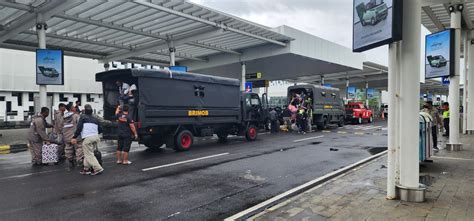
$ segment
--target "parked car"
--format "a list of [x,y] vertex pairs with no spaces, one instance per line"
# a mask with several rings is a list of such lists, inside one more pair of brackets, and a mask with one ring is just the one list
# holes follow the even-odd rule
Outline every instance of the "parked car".
[[428,61],[430,66],[433,67],[439,68],[447,65],[447,61],[442,55],[430,56],[432,55],[426,57]]
[[363,102],[349,102],[349,103],[345,105],[346,115],[346,121],[350,121],[353,123],[357,124],[361,124],[365,121],[369,122],[367,123],[372,123],[373,121],[373,111],[367,108]]
[[388,8],[385,2],[378,0],[372,0],[367,3],[368,4],[361,3],[356,7],[357,13],[360,19],[361,23],[362,26],[366,26],[368,24],[372,25],[376,25],[379,22],[386,19],[388,15]]

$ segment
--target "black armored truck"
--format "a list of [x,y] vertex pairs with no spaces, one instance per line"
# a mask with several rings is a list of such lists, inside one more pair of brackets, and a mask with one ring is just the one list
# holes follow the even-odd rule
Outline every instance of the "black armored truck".
[[344,126],[345,120],[345,114],[343,101],[340,96],[340,92],[338,88],[335,88],[308,84],[306,85],[300,85],[290,86],[288,89],[288,100],[291,101],[296,96],[308,97],[311,98],[312,116],[312,120],[311,124],[316,125],[318,129],[323,129],[327,128],[328,124],[336,124],[340,127]]
[[[257,138],[258,128],[263,126],[267,115],[267,99],[265,94],[260,100],[259,94],[240,92],[240,82],[236,79],[226,78],[193,73],[163,70],[131,69],[122,69],[96,73],[96,81],[102,82],[104,101],[104,116],[106,120],[114,121],[115,111],[119,103],[119,90],[116,85],[116,81],[124,82],[130,85],[135,85],[134,102],[128,104],[134,110],[132,116],[138,129],[139,142],[150,148],[158,148],[164,144],[179,151],[188,150],[193,145],[194,137],[217,136],[220,141],[225,141],[228,135],[236,135],[245,136],[247,140],[252,141]],[[111,123],[104,128],[104,138],[109,139],[115,138],[117,123]]]

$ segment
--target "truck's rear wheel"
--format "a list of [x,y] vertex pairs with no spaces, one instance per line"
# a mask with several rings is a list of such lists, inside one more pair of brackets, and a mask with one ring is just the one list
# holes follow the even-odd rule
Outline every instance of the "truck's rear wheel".
[[175,150],[180,151],[186,151],[190,149],[193,143],[193,134],[188,130],[181,130],[175,137]]
[[248,141],[252,141],[256,140],[258,132],[256,127],[254,125],[250,125],[247,129],[245,134],[246,138]]
[[161,139],[157,138],[159,137],[153,137],[152,135],[152,137],[145,139],[144,138],[143,144],[147,147],[151,149],[157,149],[161,147],[165,142]]
[[217,133],[218,139],[218,141],[222,143],[227,141],[228,134],[226,133],[219,132],[221,133]]
[[345,123],[345,121],[344,116],[340,116],[339,119],[338,125],[339,127],[343,127]]

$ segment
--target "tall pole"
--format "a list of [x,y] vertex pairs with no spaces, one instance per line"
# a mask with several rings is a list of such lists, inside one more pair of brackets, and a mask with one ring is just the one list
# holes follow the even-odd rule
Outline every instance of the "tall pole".
[[399,68],[398,52],[399,42],[389,44],[389,52],[388,93],[389,98],[388,111],[388,147],[387,170],[387,199],[396,199],[396,160],[398,153],[397,151],[398,147],[398,123],[397,112],[399,104],[398,103],[398,90],[397,83],[399,80],[400,75]]
[[169,50],[170,62],[170,66],[175,66],[175,56],[176,48],[174,47],[174,43],[175,42],[171,41],[169,43]]
[[[467,105],[468,106],[467,111],[467,115],[468,119],[470,119],[467,123],[467,130],[470,132],[474,131],[474,55],[470,55],[471,52],[474,52],[474,45],[471,39],[474,37],[474,30],[472,30],[469,34],[467,42],[468,46],[468,54],[469,52],[468,61],[468,68],[466,76],[468,82],[467,89],[464,90],[468,90],[468,98],[469,99]],[[465,113],[466,115],[466,110]]]
[[400,92],[400,128],[404,128],[400,132],[400,147],[400,185],[407,188],[419,188],[419,106],[420,82],[419,78],[420,62],[420,46],[421,24],[421,5],[420,0],[403,0],[403,12],[404,18],[403,28],[401,54],[401,63],[400,88],[404,88]]
[[245,91],[246,75],[246,66],[245,62],[241,62],[241,91]]
[[369,104],[369,99],[368,92],[369,84],[367,80],[365,82],[366,99],[366,105],[368,108]]
[[454,72],[450,78],[449,93],[449,98],[448,96],[450,118],[449,129],[449,141],[447,145],[448,150],[455,150],[460,148],[461,146],[459,139],[460,137],[460,126],[459,128],[460,110],[459,108],[460,104],[459,100],[460,94],[460,89],[459,85],[460,81],[460,64],[461,30],[461,13],[463,6],[462,4],[458,5],[454,5],[450,6],[451,16],[451,28],[455,29],[455,39],[454,50],[455,52],[453,57],[454,61]]
[[321,86],[324,86],[325,82],[325,79],[324,75],[319,76],[321,77]]
[[[37,13],[37,23],[36,27],[38,42],[38,48],[41,49],[46,49],[46,30],[47,26],[45,22],[41,13]],[[46,107],[47,105],[47,86],[45,85],[39,85],[39,103],[40,107]]]
[[468,53],[469,44],[468,37],[469,33],[466,29],[464,32],[463,30],[463,42],[464,48],[463,46],[464,56],[464,66],[463,77],[464,75],[463,84],[463,105],[462,103],[463,109],[463,119],[462,128],[463,134],[467,134],[467,127],[468,117],[467,113],[468,105],[468,96],[471,96],[469,95],[467,89],[469,83],[471,83],[467,81],[468,61],[469,54]]
[[350,82],[348,77],[346,74],[346,101],[350,100],[349,99],[349,96],[348,89],[350,85]]

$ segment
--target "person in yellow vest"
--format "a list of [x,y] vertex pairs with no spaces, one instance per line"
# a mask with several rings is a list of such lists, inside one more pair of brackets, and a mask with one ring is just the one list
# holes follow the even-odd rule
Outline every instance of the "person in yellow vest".
[[449,125],[450,119],[449,104],[450,103],[447,102],[443,103],[443,115],[442,113],[443,119],[443,123],[445,130],[445,134],[443,134],[443,136],[448,137],[449,135]]

